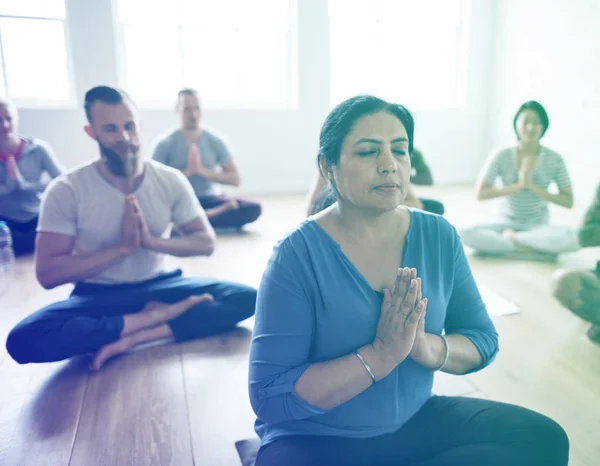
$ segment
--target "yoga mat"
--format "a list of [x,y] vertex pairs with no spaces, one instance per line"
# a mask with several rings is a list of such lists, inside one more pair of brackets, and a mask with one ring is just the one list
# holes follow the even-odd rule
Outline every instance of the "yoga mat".
[[520,312],[520,308],[515,304],[508,300],[500,296],[489,288],[484,285],[478,285],[478,288],[485,304],[489,315],[493,317],[516,314]]

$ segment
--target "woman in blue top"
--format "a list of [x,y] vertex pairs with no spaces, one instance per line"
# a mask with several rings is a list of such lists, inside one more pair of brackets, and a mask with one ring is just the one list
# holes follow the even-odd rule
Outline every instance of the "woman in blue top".
[[305,221],[276,246],[259,288],[250,358],[249,390],[251,402],[258,419],[255,428],[261,440],[256,466],[287,465],[420,465],[567,465],[568,439],[561,427],[550,419],[520,407],[479,399],[432,396],[433,371],[463,374],[481,369],[491,362],[498,351],[497,334],[479,294],[455,229],[442,217],[402,206],[409,182],[414,123],[406,108],[369,96],[357,96],[338,105],[326,119],[320,135],[319,168],[336,193],[338,202]]

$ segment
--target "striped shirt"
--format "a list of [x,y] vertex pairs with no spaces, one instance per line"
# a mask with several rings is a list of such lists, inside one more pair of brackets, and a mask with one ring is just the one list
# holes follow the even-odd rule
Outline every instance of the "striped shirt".
[[[531,226],[543,224],[547,224],[549,220],[548,202],[527,190],[523,190],[499,199],[499,213],[503,221],[515,223],[525,226]],[[534,184],[543,189],[547,190],[551,184],[555,183],[560,191],[571,189],[571,181],[563,159],[558,153],[542,146],[537,165],[533,170],[532,179]],[[519,178],[519,171],[516,146],[500,150],[490,156],[483,170],[482,180],[484,184],[493,185],[499,179],[503,187],[517,183]]]

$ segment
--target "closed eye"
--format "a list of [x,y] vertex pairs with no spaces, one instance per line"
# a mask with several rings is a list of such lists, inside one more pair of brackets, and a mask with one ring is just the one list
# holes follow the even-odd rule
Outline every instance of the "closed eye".
[[360,151],[359,150],[358,155],[363,156],[368,156],[375,155],[379,152],[376,150],[363,150],[365,151]]

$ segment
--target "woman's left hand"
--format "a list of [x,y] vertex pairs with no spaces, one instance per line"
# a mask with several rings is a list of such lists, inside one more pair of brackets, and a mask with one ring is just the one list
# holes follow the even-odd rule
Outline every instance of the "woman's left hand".
[[433,367],[435,364],[436,358],[429,343],[429,334],[425,332],[425,315],[427,312],[427,297],[423,301],[425,309],[417,326],[417,334],[411,351],[408,355],[416,362],[427,367]]
[[[436,361],[429,343],[428,334],[426,333],[424,324],[427,307],[427,298],[423,299],[424,305],[424,311],[417,325],[416,337],[415,338],[412,349],[409,355],[414,361],[424,366],[432,366]],[[417,302],[421,300],[421,295],[419,294]],[[417,278],[420,283],[421,278]]]
[[[409,353],[409,357],[422,366],[433,369],[438,368],[441,363],[440,359],[441,355],[439,345],[435,345],[440,338],[439,335],[432,334],[425,332],[425,320],[427,308],[427,298],[423,299],[424,305],[424,310],[422,316],[417,325],[416,335],[411,352]],[[421,292],[420,291],[415,302],[418,303],[422,297]],[[415,277],[419,282],[418,290],[421,290],[421,279]]]

